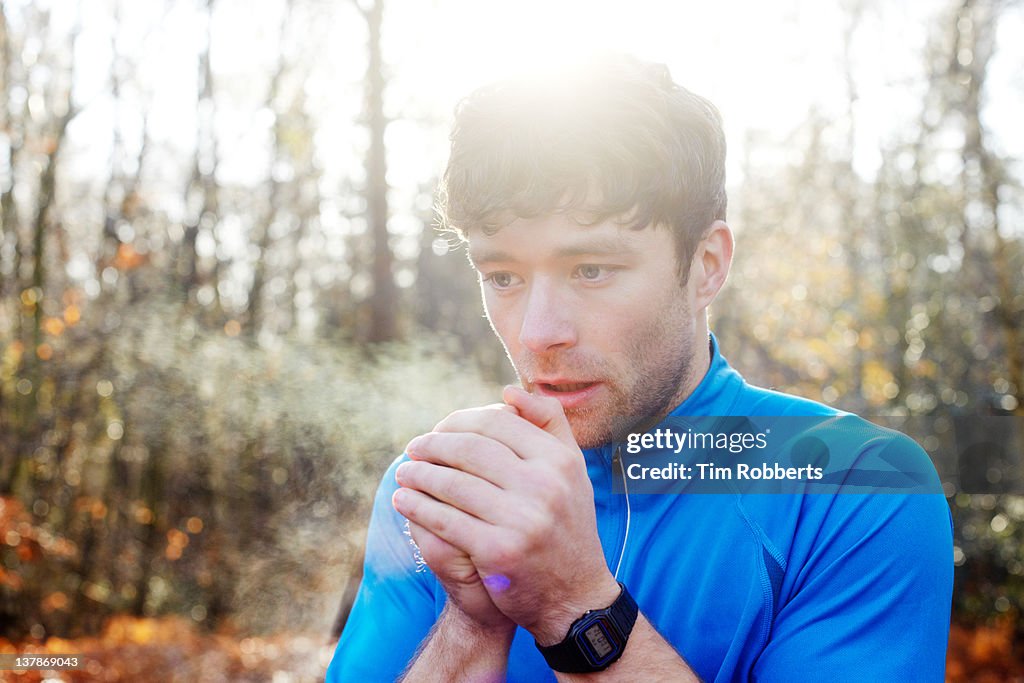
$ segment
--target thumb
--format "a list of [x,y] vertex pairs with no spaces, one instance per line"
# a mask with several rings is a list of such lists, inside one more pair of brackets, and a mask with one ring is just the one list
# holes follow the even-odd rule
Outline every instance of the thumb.
[[519,387],[509,385],[504,388],[503,398],[508,405],[517,409],[520,416],[564,442],[573,446],[577,445],[570,425],[564,413],[561,403],[553,397],[538,396],[530,393]]

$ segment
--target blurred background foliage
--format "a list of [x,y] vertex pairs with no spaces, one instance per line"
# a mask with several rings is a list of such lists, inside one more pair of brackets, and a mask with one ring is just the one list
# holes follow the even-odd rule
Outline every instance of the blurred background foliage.
[[[142,673],[192,679],[218,670],[237,680],[264,680],[272,670],[296,680],[318,677],[357,582],[365,524],[379,475],[409,439],[455,408],[490,402],[513,376],[482,315],[462,250],[433,231],[431,210],[453,99],[419,78],[417,58],[432,45],[425,11],[473,12],[456,2],[0,2],[0,650],[94,653],[90,670],[67,675],[76,681],[105,673],[107,681]],[[1024,415],[1024,206],[1019,125],[999,128],[1014,112],[1024,112],[1024,56],[1008,51],[1024,33],[1019,1],[956,0],[910,14],[887,15],[880,2],[829,2],[834,52],[826,105],[815,98],[816,82],[796,83],[806,95],[801,116],[781,128],[728,124],[736,118],[714,93],[730,89],[727,81],[705,92],[723,106],[731,147],[730,211],[740,250],[729,285],[711,312],[725,354],[752,381],[871,416]],[[976,494],[945,481],[956,526],[954,630],[950,650],[949,680],[1004,680],[1024,675],[1017,646],[1024,606],[1024,499],[1019,494]],[[901,107],[878,107],[859,59],[878,50],[878,31],[925,26],[900,79],[886,85],[902,93]],[[798,4],[774,17],[779,32],[801,28]]]

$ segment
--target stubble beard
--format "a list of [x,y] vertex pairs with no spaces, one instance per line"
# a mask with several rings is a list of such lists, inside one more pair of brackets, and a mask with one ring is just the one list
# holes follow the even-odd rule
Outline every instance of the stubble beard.
[[693,376],[694,334],[685,324],[689,317],[685,307],[676,302],[668,321],[657,316],[642,329],[634,330],[629,346],[623,351],[625,369],[617,373],[608,367],[605,359],[595,362],[574,362],[572,358],[552,359],[544,362],[531,358],[513,364],[521,382],[526,387],[528,378],[540,375],[535,370],[548,364],[560,368],[588,369],[581,376],[601,378],[607,395],[600,405],[568,409],[565,413],[580,449],[592,448],[623,439],[629,432],[650,429],[682,401]]
[[[692,339],[681,338],[671,343],[664,337],[646,337],[639,335],[630,352],[627,375],[632,381],[627,388],[618,383],[609,386],[611,398],[607,405],[566,412],[580,448],[594,448],[610,442],[624,440],[629,432],[648,429],[663,418],[683,400],[683,393],[691,378],[693,365],[690,354]],[[656,338],[662,343],[655,349],[647,342]],[[651,332],[664,334],[664,328]],[[578,416],[567,414],[578,411]]]

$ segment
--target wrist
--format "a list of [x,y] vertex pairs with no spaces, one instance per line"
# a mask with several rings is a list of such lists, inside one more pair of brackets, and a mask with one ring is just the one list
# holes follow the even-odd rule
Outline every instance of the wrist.
[[585,592],[569,597],[564,601],[556,605],[533,626],[529,630],[539,645],[546,646],[561,642],[566,636],[572,624],[583,616],[587,611],[608,608],[620,594],[621,589],[614,577],[608,574],[597,586]]
[[509,654],[516,624],[492,623],[482,624],[472,618],[449,600],[420,651],[401,680],[409,682],[429,682],[455,680],[468,680],[490,683],[505,680]]
[[449,600],[446,604],[439,621],[444,625],[445,629],[455,637],[464,642],[499,643],[511,644],[517,625],[509,619],[502,619],[491,622],[482,622],[473,618]]

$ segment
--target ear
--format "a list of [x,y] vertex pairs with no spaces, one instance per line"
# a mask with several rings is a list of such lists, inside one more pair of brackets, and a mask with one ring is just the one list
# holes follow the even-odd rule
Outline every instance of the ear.
[[691,283],[696,311],[703,309],[711,304],[723,286],[730,271],[734,247],[734,239],[730,228],[724,221],[716,220],[710,227],[699,244],[691,268]]

